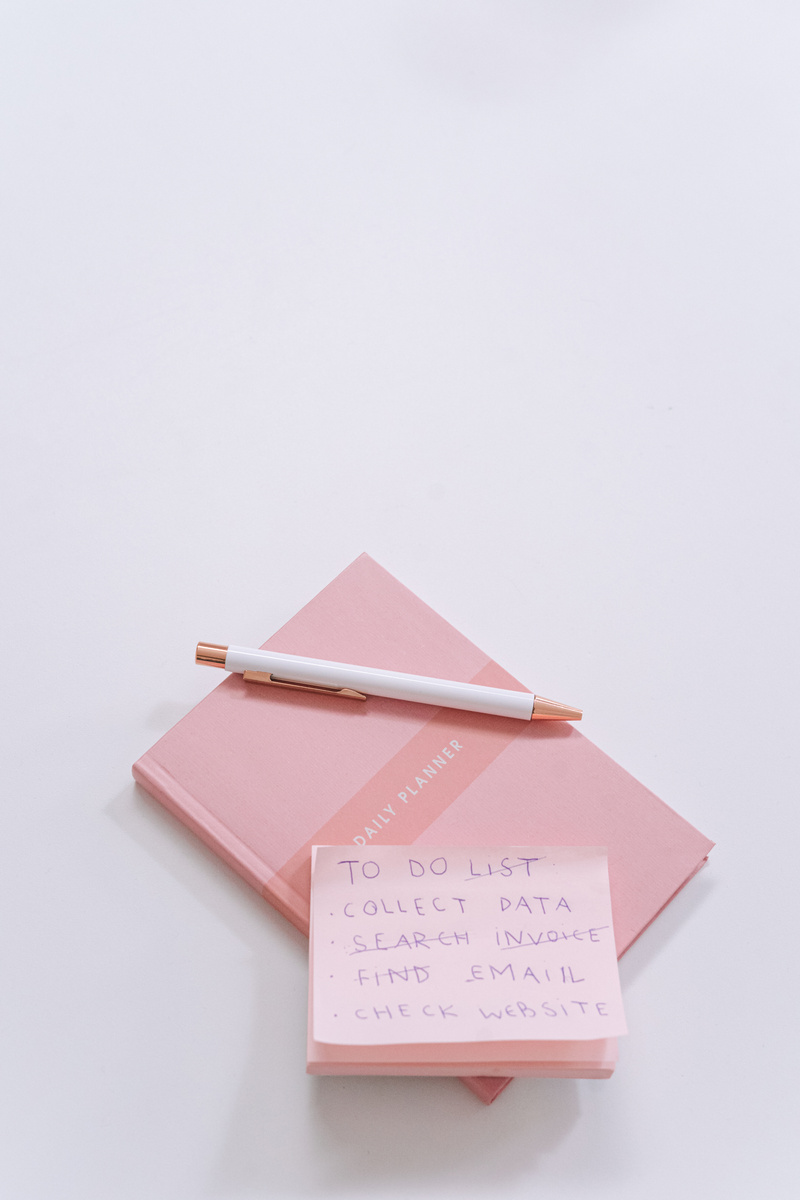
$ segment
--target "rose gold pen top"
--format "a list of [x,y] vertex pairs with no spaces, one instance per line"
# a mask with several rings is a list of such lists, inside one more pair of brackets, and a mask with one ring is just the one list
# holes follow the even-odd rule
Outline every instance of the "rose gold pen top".
[[561,702],[547,699],[536,695],[534,699],[534,705],[531,720],[543,719],[548,720],[566,720],[570,721],[582,719],[582,710],[572,707]]
[[209,665],[224,668],[226,662],[227,646],[212,644],[200,643],[196,646],[196,664]]

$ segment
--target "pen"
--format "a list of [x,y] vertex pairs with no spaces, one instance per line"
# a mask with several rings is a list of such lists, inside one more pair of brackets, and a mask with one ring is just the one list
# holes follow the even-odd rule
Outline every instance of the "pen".
[[389,698],[525,720],[581,720],[582,710],[529,693],[397,672],[371,667],[358,666],[262,650],[205,643],[197,644],[195,660],[198,664],[209,665],[244,675],[244,681],[358,700],[366,700],[367,694]]

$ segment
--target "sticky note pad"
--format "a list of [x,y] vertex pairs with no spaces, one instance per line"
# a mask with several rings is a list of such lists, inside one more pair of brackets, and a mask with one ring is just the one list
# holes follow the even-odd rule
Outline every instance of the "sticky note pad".
[[532,1057],[591,1061],[594,1051],[588,1046],[577,1052],[573,1043],[596,1043],[605,1062],[608,1041],[626,1032],[618,975],[605,849],[582,847],[413,846],[323,847],[314,848],[311,900],[310,1040],[313,1044],[347,1049],[348,1061],[380,1061],[368,1048],[413,1048],[413,1062],[452,1060],[454,1049],[461,1067],[500,1058],[507,1064],[520,1055],[520,1044],[537,1044]]

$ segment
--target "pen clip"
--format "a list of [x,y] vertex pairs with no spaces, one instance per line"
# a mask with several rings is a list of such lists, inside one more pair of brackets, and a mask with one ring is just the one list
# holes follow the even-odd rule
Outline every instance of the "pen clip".
[[247,670],[243,672],[243,678],[246,682],[250,682],[295,690],[300,690],[316,694],[365,701],[367,696],[355,690],[347,688],[331,688],[321,685],[306,684],[274,677],[271,673]]

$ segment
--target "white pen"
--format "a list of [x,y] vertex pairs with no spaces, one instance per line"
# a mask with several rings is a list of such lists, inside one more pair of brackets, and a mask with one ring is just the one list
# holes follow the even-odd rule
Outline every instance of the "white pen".
[[529,693],[328,661],[263,650],[198,642],[195,662],[242,674],[245,681],[364,701],[370,695],[525,720],[581,720],[582,710]]

